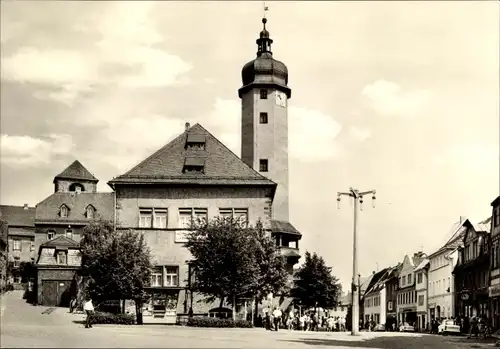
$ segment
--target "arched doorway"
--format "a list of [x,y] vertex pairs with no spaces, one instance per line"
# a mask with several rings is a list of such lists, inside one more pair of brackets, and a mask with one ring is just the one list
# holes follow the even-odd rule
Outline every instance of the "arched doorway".
[[441,318],[441,309],[439,305],[436,307],[436,317],[437,319]]

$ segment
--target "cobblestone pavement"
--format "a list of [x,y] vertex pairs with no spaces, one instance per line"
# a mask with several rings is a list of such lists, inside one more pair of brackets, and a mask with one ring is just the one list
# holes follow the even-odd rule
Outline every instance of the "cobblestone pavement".
[[483,348],[492,347],[492,342],[471,340],[461,337],[444,337],[440,336],[394,333],[362,333],[357,338],[345,333],[306,332],[288,331],[271,332],[260,329],[208,329],[158,325],[130,326],[96,325],[91,329],[86,329],[80,322],[85,316],[66,313],[67,309],[60,308],[49,314],[42,314],[47,308],[27,305],[18,292],[7,297],[5,311],[1,319],[1,347],[46,347],[73,348],[90,347],[185,348],[301,348],[385,348],[404,349],[423,348],[450,349]]

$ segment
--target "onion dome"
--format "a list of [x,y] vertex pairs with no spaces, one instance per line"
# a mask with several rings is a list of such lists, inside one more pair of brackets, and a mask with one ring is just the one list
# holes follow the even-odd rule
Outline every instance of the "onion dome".
[[270,37],[270,33],[266,28],[267,19],[263,17],[262,21],[263,25],[263,29],[260,33],[259,37],[256,41],[258,47],[257,56],[256,58],[245,65],[242,70],[242,80],[243,86],[239,91],[239,97],[247,90],[254,87],[264,87],[269,85],[285,92],[289,99],[291,96],[291,89],[287,86],[288,80],[288,70],[285,64],[273,58],[271,48],[273,41]]

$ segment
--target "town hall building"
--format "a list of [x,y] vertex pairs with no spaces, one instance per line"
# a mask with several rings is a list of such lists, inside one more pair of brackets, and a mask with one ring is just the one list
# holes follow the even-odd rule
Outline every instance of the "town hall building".
[[262,19],[264,26],[257,41],[257,57],[244,66],[242,72],[243,85],[238,92],[242,102],[242,141],[241,158],[232,152],[200,124],[191,125],[187,122],[184,132],[130,170],[108,182],[115,193],[116,206],[115,223],[118,230],[132,229],[143,233],[150,248],[154,266],[151,286],[147,289],[153,297],[143,310],[144,322],[175,323],[179,315],[188,313],[191,308],[194,314],[205,314],[217,306],[198,301],[202,297],[189,291],[190,270],[188,262],[191,257],[184,245],[186,232],[195,218],[211,219],[217,216],[238,217],[254,226],[259,221],[269,230],[287,261],[289,273],[300,258],[299,249],[300,232],[290,223],[289,214],[288,127],[287,109],[291,91],[288,85],[288,71],[283,63],[274,59],[271,50],[272,39],[266,28],[266,19]]

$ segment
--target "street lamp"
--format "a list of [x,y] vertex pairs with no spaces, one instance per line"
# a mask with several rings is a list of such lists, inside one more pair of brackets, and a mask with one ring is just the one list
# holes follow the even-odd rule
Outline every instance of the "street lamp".
[[354,214],[353,237],[353,274],[351,288],[352,286],[352,328],[351,335],[358,335],[359,331],[359,290],[360,286],[358,280],[358,288],[356,284],[356,276],[358,275],[357,254],[357,231],[358,209],[358,200],[360,205],[360,210],[362,210],[363,196],[371,194],[372,196],[372,206],[375,207],[376,191],[373,190],[362,192],[351,187],[348,192],[337,192],[337,207],[340,208],[341,196],[347,196],[354,199]]

